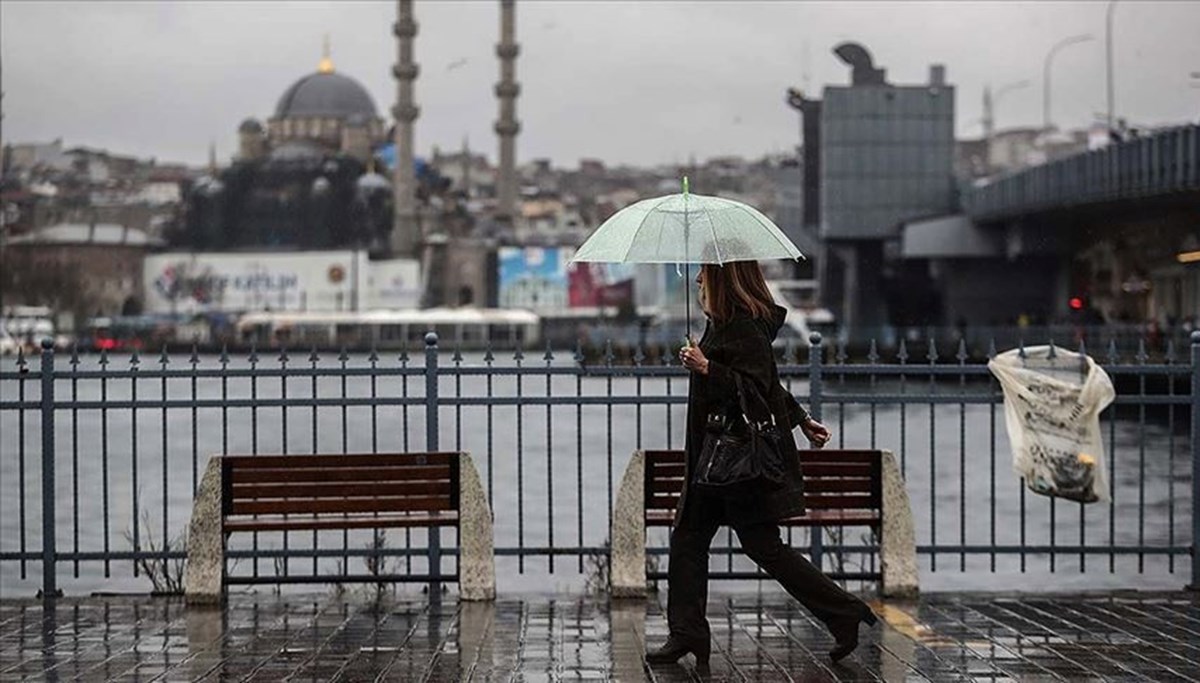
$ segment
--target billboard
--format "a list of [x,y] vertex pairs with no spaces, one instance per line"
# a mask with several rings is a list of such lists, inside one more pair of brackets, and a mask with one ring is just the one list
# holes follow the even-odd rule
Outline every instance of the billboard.
[[143,270],[147,313],[185,313],[265,311],[345,311],[372,308],[413,308],[419,303],[419,267],[417,262],[400,260],[371,262],[365,252],[342,251],[284,253],[204,253],[182,252],[155,254],[146,257]]
[[568,265],[574,249],[559,247],[501,247],[497,252],[499,306],[506,308],[522,308],[532,310],[560,309],[567,307],[569,301],[568,288]]
[[579,263],[572,266],[569,271],[569,302],[571,307],[624,306],[635,302],[636,265],[632,264],[610,263]]
[[575,249],[565,247],[503,247],[498,250],[499,306],[545,311],[574,308],[635,305],[639,307],[655,307],[682,315],[687,294],[696,295],[690,281],[696,277],[698,266],[694,264],[686,271],[683,265],[665,264],[586,263],[570,264]]

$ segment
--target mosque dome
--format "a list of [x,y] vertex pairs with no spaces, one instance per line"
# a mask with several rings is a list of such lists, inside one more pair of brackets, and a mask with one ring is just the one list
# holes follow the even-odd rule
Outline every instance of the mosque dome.
[[257,134],[263,132],[263,127],[260,122],[253,118],[246,118],[240,125],[238,129],[239,133],[248,133]]
[[317,72],[305,76],[294,83],[284,93],[277,104],[275,115],[277,119],[294,118],[327,117],[346,119],[352,117],[367,120],[377,118],[377,110],[374,102],[368,91],[355,79],[336,73],[326,45],[326,51],[319,64]]

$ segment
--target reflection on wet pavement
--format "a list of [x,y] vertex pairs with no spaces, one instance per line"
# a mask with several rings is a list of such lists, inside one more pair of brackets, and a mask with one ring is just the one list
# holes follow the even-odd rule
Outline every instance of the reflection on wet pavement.
[[423,597],[358,600],[320,595],[306,597],[235,593],[223,609],[187,609],[179,599],[139,597],[0,602],[0,680],[90,680],[507,681],[614,680],[618,681],[773,680],[783,681],[1134,680],[1149,681],[1200,680],[1200,597],[1187,593],[994,596],[967,594],[934,595],[910,604],[873,604],[883,618],[879,627],[864,630],[859,651],[842,665],[832,665],[824,654],[834,644],[824,628],[790,598],[780,593],[714,595],[709,610],[714,643],[711,667],[699,671],[689,657],[679,664],[646,666],[642,654],[667,636],[661,595],[643,602],[572,596],[523,596],[490,603],[430,602]]

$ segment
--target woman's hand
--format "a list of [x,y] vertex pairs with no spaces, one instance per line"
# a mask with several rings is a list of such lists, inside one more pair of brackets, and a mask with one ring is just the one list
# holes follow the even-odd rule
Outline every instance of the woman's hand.
[[831,431],[823,424],[809,417],[800,426],[802,432],[811,444],[813,448],[820,449],[830,441],[832,437]]
[[707,375],[709,371],[709,361],[694,341],[689,345],[684,347],[680,350],[679,357],[682,365],[692,371],[702,375]]

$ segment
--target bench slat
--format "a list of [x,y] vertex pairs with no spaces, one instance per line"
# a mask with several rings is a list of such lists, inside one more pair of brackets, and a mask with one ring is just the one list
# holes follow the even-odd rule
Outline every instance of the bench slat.
[[804,449],[798,451],[801,463],[862,463],[871,464],[879,461],[879,452],[867,450],[826,450]]
[[233,500],[269,498],[316,498],[378,496],[418,496],[434,494],[450,495],[453,489],[450,481],[401,481],[391,482],[365,481],[353,483],[257,483],[235,484],[231,490]]
[[683,477],[672,477],[670,478],[663,478],[655,479],[649,482],[649,487],[652,492],[657,493],[677,493],[681,491],[683,486]]
[[233,500],[231,514],[238,515],[273,514],[303,514],[356,512],[363,513],[406,511],[432,511],[455,510],[453,503],[449,496],[411,496],[407,497],[335,498],[303,499],[273,499]]
[[780,520],[780,526],[804,527],[821,526],[875,526],[881,522],[881,514],[877,511],[845,510],[811,510],[806,515]]
[[[865,511],[835,511],[811,510],[807,515],[785,519],[778,523],[783,527],[844,526],[878,526],[881,522],[881,515],[877,512]],[[674,512],[666,510],[647,510],[646,517],[646,526],[670,526],[674,518]]]
[[448,526],[458,527],[458,512],[448,512],[437,514],[418,514],[373,516],[281,517],[238,519],[225,519],[224,528],[225,533],[259,531],[326,530]]
[[685,464],[681,461],[677,463],[664,463],[656,464],[647,469],[646,476],[652,479],[664,477],[680,477],[684,476],[685,468]]
[[681,497],[677,492],[675,495],[654,495],[649,497],[646,501],[646,509],[663,509],[674,510],[678,503]]
[[452,479],[453,469],[447,465],[432,465],[428,466],[382,467],[340,467],[327,469],[302,467],[234,469],[229,473],[232,485],[247,483],[282,483],[286,482],[305,483],[318,483],[331,481],[352,482],[411,481],[448,481]]
[[266,468],[299,467],[321,468],[362,467],[384,467],[434,465],[447,465],[457,460],[459,454],[450,452],[431,452],[427,453],[376,453],[289,455],[223,455],[223,461],[236,470],[243,468]]
[[806,463],[801,466],[802,474],[806,479],[810,477],[848,477],[863,478],[872,476],[872,466],[868,464],[850,463],[826,463],[810,464]]
[[871,495],[805,495],[805,506],[811,510],[865,509],[878,509],[879,505]]
[[804,489],[806,494],[815,493],[822,493],[839,492],[868,494],[872,492],[872,480],[868,478],[841,478],[809,477],[804,479]]

